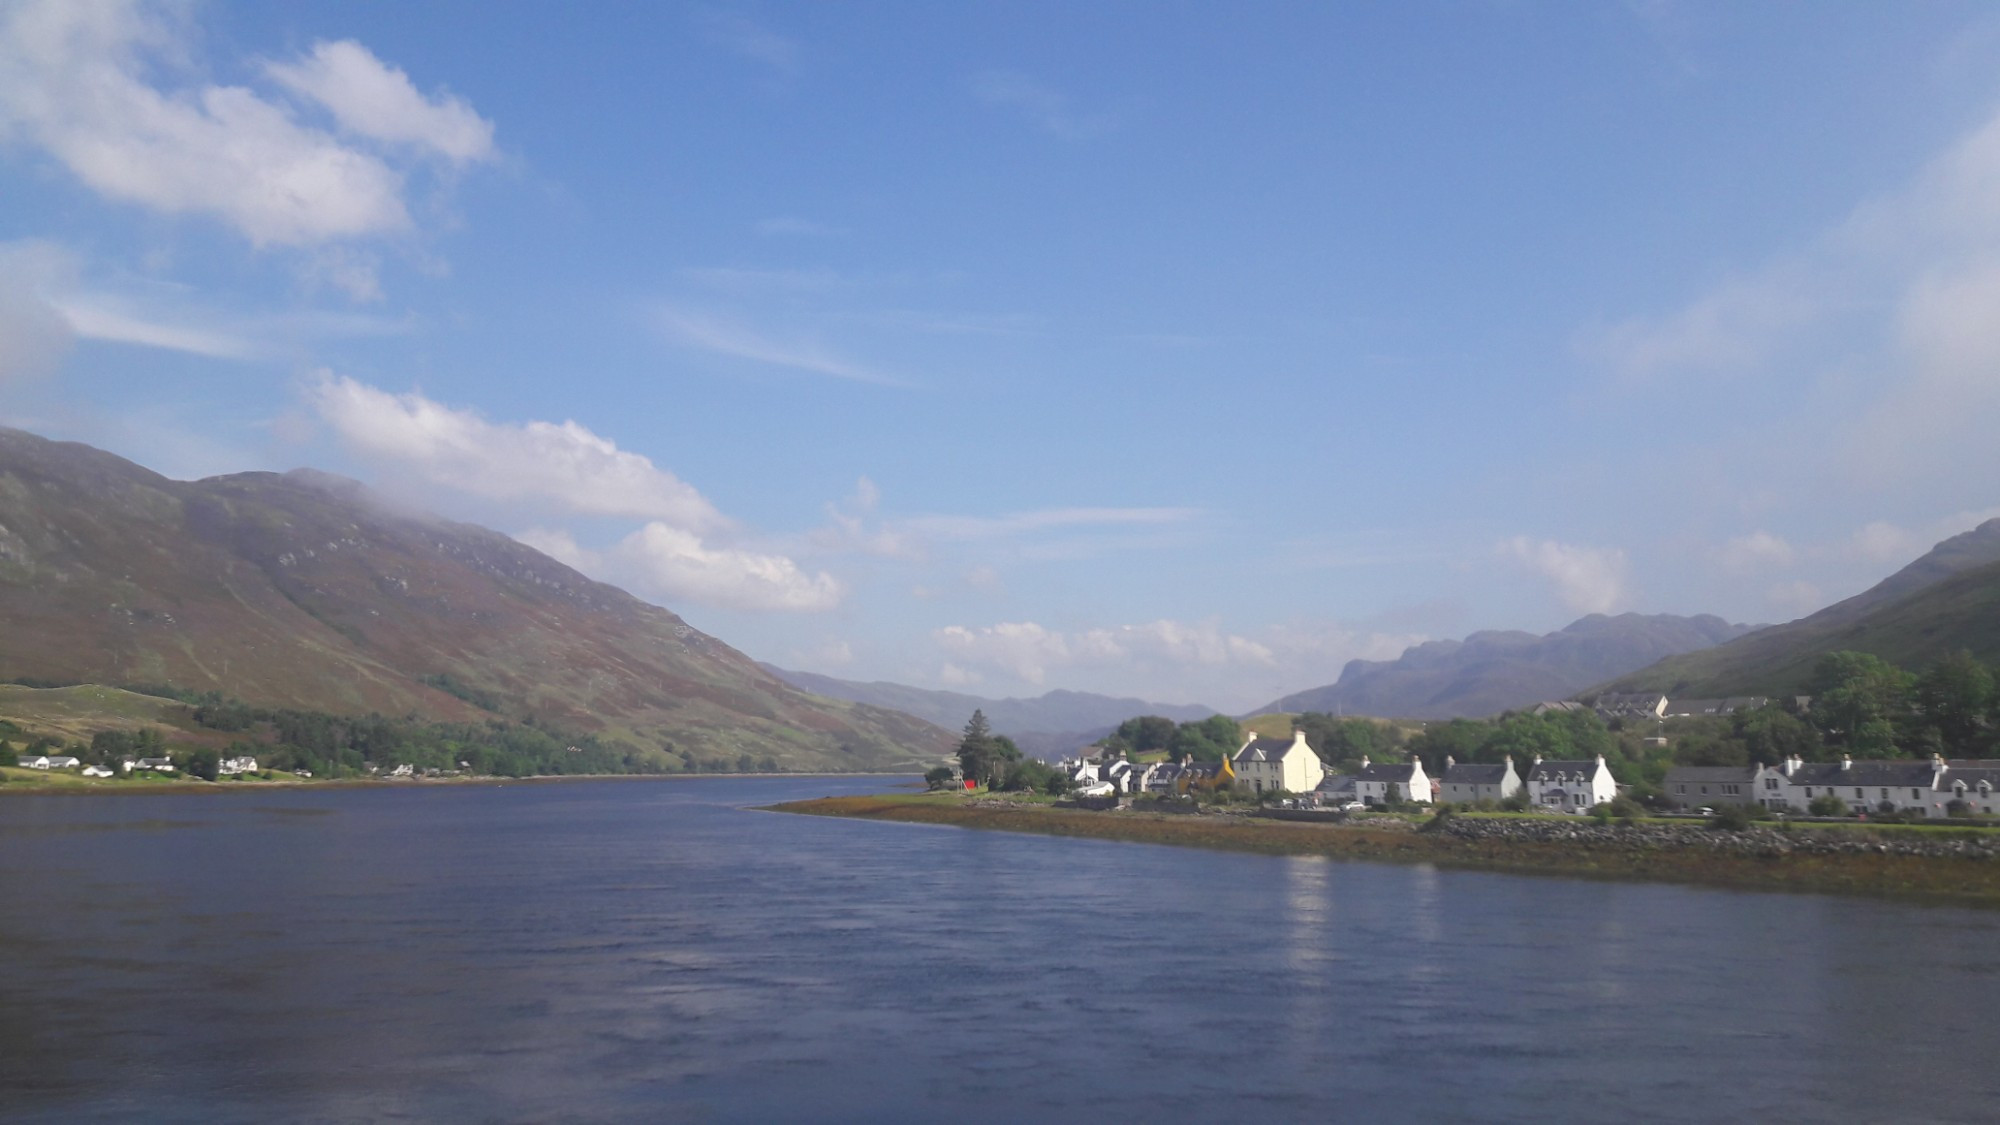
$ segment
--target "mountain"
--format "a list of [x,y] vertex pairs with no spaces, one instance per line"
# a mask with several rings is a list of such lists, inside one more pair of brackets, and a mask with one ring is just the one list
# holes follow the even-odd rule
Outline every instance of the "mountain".
[[1009,737],[1030,754],[1044,758],[1067,753],[1096,740],[1130,717],[1157,714],[1181,722],[1206,718],[1218,712],[1200,705],[1173,705],[1057,689],[1031,699],[991,699],[955,692],[917,688],[885,681],[855,682],[813,673],[787,670],[766,664],[765,670],[799,687],[824,696],[891,708],[954,730],[962,728],[975,709],[983,711],[995,732]]
[[772,757],[785,768],[906,769],[949,750],[950,732],[883,708],[815,697],[767,673],[747,657],[661,608],[595,581],[497,532],[396,508],[352,481],[311,471],[239,474],[180,483],[97,449],[0,428],[0,680],[169,686],[222,693],[261,706],[475,721],[499,715],[589,731],[649,754],[683,753],[705,760]]
[[1520,631],[1477,632],[1464,639],[1428,642],[1408,649],[1396,661],[1350,661],[1335,684],[1288,695],[1259,711],[1313,711],[1400,718],[1433,719],[1481,717],[1544,700],[1562,699],[1611,676],[1644,667],[1667,655],[1707,648],[1744,634],[1752,627],[1731,624],[1715,616],[1628,615],[1589,615],[1556,632],[1540,636]]
[[1697,696],[1740,694],[1785,695],[1802,691],[1818,658],[1827,653],[1844,650],[1867,651],[1905,668],[1918,670],[1950,652],[1966,648],[1984,660],[2000,660],[2000,518],[1947,540],[1868,590],[1797,621],[1763,629],[1713,649],[1673,657],[1598,686],[1597,690],[1634,691],[1651,690]]

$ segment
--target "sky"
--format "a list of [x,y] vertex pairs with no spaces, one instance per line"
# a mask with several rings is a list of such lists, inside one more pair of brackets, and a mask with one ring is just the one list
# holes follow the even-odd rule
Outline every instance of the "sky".
[[2000,9],[1986,3],[1382,3],[246,4],[0,0],[0,423],[102,447],[175,478],[312,466],[501,532],[665,607],[759,659],[797,669],[1000,696],[1073,688],[1242,711],[1423,641],[1486,629],[1553,630],[1586,613],[1713,613],[1741,623],[1787,621],[1857,592],[2000,507]]

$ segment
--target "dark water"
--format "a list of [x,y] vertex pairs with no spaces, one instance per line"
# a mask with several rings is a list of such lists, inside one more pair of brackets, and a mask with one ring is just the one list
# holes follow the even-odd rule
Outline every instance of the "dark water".
[[1856,900],[1513,877],[774,815],[741,808],[786,798],[877,789],[880,781],[713,780],[0,801],[0,1118],[31,1120],[985,1121],[1548,1120],[1992,1121],[2000,1118],[2000,914]]

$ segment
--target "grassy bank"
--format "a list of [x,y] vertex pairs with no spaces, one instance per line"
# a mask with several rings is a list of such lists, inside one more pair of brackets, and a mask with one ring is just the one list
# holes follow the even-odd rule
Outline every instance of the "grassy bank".
[[1253,852],[1280,855],[1312,855],[1381,862],[1423,862],[1441,866],[1511,873],[1660,881],[1746,889],[1887,896],[1966,905],[2000,906],[2000,864],[1990,860],[1881,854],[1756,856],[1721,854],[1690,848],[1608,848],[1559,842],[1466,839],[1399,828],[1272,821],[1239,816],[1200,816],[1127,811],[1112,813],[1035,806],[996,807],[973,804],[958,796],[910,795],[823,798],[773,806],[772,811]]

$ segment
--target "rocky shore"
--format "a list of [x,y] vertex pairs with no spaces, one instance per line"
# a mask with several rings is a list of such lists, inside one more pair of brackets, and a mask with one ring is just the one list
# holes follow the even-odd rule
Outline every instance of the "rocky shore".
[[1726,832],[1702,824],[1599,824],[1583,818],[1451,816],[1439,821],[1362,817],[1341,823],[1309,822],[1244,815],[1169,815],[1141,810],[1094,811],[985,799],[975,801],[892,795],[876,797],[832,797],[774,806],[775,812],[952,825],[969,828],[1367,861],[1428,863],[1443,867],[1524,874],[1687,883],[1747,889],[1885,896],[2000,907],[2000,835],[1975,829],[1933,831],[1888,826],[1758,827]]

